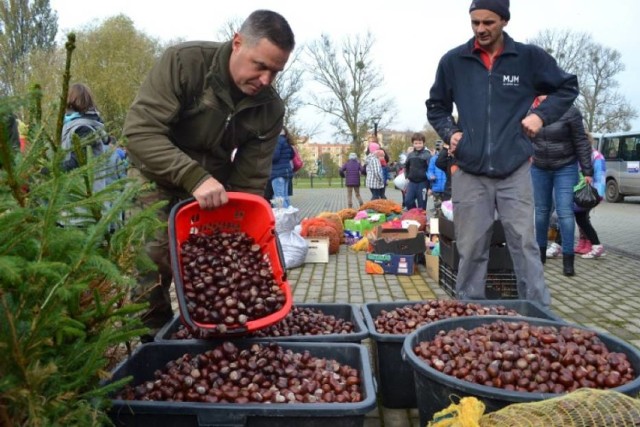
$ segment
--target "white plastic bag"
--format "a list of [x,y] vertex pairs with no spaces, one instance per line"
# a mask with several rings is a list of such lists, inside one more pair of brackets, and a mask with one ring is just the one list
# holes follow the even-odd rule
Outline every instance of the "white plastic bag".
[[395,177],[393,181],[396,189],[398,189],[402,191],[405,191],[409,181],[405,178],[404,172],[403,172],[401,173],[400,173]]
[[299,233],[294,230],[277,235],[280,243],[284,260],[285,269],[290,269],[299,267],[303,265],[308,251],[308,242]]
[[295,227],[299,222],[298,217],[299,211],[300,210],[292,206],[285,208],[273,208],[273,211],[276,223],[275,227],[277,233],[283,233],[293,231]]
[[300,228],[298,219],[299,209],[291,206],[287,208],[274,208],[273,210],[276,223],[275,227],[282,252],[284,265],[286,269],[296,268],[303,264],[308,251],[308,242],[300,235]]

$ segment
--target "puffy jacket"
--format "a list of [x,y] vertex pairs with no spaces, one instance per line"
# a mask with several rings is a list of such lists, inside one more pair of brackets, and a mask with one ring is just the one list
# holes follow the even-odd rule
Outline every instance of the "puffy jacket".
[[430,181],[430,187],[433,192],[440,193],[444,193],[447,179],[446,172],[440,168],[436,167],[436,162],[439,156],[439,153],[435,153],[430,159],[427,173],[427,177]]
[[576,108],[572,106],[559,120],[543,127],[533,140],[534,155],[533,164],[542,169],[555,170],[571,163],[579,162],[584,175],[593,177],[593,169],[591,159],[591,146],[584,129],[581,112]]
[[[181,197],[189,196],[199,184],[211,176],[221,182],[228,190],[241,191],[262,195],[270,174],[272,157],[282,125],[284,110],[283,102],[272,87],[265,88],[255,96],[246,96],[235,103],[230,89],[233,85],[228,70],[232,43],[188,42],[168,48],[144,81],[126,118],[124,132],[128,140],[128,151],[133,166],[139,169],[143,176],[155,182],[166,191]],[[230,154],[237,148],[233,162]]]
[[294,149],[288,142],[285,136],[281,135],[278,138],[278,142],[272,158],[271,180],[278,177],[291,178],[293,174],[291,162],[294,156]]
[[360,187],[360,180],[361,166],[360,162],[356,159],[351,159],[346,162],[340,169],[340,175],[345,178],[345,185],[351,187]]
[[443,193],[443,200],[450,200],[452,193],[452,166],[454,165],[455,161],[454,157],[449,155],[448,149],[443,147],[438,154],[436,158],[435,165],[437,169],[444,171],[446,176],[446,180],[445,187]]
[[427,181],[427,171],[431,155],[429,151],[425,148],[419,151],[415,151],[415,150],[408,154],[405,166],[405,177],[412,182],[422,182]]
[[[531,141],[523,132],[520,121],[526,116],[535,97],[541,94],[548,94],[548,98],[532,111],[542,119],[544,124],[549,124],[560,118],[573,103],[578,94],[577,76],[561,71],[553,57],[537,46],[516,42],[504,32],[504,50],[495,60],[492,70],[487,70],[474,46],[474,39],[449,51],[440,60],[429,98],[426,102],[428,120],[443,140],[449,143],[454,132],[464,132],[455,152],[456,164],[463,170],[469,173],[499,178],[508,176],[524,163],[533,153]],[[455,121],[452,115],[454,101],[457,108],[459,120]]]

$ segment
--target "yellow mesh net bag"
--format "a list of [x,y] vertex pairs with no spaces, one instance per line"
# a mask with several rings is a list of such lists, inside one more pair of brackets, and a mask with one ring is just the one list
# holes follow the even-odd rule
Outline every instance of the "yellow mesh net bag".
[[615,391],[583,388],[562,396],[538,402],[512,404],[498,411],[483,416],[484,404],[474,397],[466,397],[461,399],[459,404],[452,404],[447,408],[435,414],[433,421],[429,422],[428,427],[585,427],[633,427],[640,426],[640,401]]

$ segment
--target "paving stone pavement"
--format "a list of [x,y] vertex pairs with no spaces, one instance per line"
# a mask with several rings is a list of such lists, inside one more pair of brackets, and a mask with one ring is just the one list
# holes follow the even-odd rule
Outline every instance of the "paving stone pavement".
[[[640,317],[637,312],[640,305],[640,241],[637,229],[640,222],[640,198],[631,198],[623,204],[612,204],[604,203],[595,210],[592,220],[608,253],[605,258],[594,260],[576,259],[576,276],[568,278],[562,275],[562,259],[549,259],[545,267],[545,278],[552,294],[552,310],[565,320],[614,335],[640,348]],[[328,264],[306,264],[299,268],[288,271],[288,278],[292,287],[294,302],[346,302],[360,304],[373,301],[418,300],[448,297],[435,281],[427,275],[425,267],[421,265],[413,276],[369,275],[364,272],[365,253],[355,253],[342,244],[338,254],[330,255]],[[335,212],[347,206],[345,188],[336,187],[327,189],[295,189],[291,204],[300,210],[301,218],[314,216],[321,211]],[[379,405],[377,409],[368,414],[365,419],[365,427],[417,427],[419,423],[417,410],[392,410]],[[390,187],[387,191],[387,197],[396,201],[400,201],[400,192]],[[368,200],[368,190],[362,189],[363,199]],[[364,344],[372,346],[368,339]]]

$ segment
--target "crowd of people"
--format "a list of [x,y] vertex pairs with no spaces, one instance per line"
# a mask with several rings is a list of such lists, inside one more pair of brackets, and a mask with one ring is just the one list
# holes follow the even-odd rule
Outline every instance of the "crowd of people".
[[[392,171],[403,176],[403,209],[425,208],[431,195],[436,213],[443,201],[452,200],[459,261],[456,292],[461,299],[483,299],[492,226],[496,216],[502,220],[521,298],[550,305],[550,295],[544,279],[543,266],[547,259],[562,254],[564,275],[575,275],[574,253],[592,259],[606,254],[589,219],[589,210],[575,207],[572,190],[581,175],[603,195],[603,162],[583,126],[581,113],[573,104],[578,94],[578,77],[561,70],[552,56],[537,46],[516,42],[503,30],[510,21],[509,0],[473,0],[469,9],[473,38],[442,56],[426,104],[428,120],[441,139],[429,150],[424,133],[413,133],[410,146],[393,163],[375,133],[369,137],[363,158],[351,152],[339,172],[345,180],[348,208],[364,204],[360,190],[362,177],[372,200],[385,198]],[[106,132],[89,87],[78,83],[70,87],[62,141],[68,154],[62,167],[68,171],[78,166],[70,135],[95,139],[91,146],[95,157],[113,149],[113,164],[130,159],[129,177],[154,184],[137,202],[144,207],[160,200],[168,201],[159,214],[165,222],[173,205],[192,196],[203,209],[213,209],[228,202],[227,191],[242,191],[280,200],[282,207],[290,207],[295,145],[284,126],[284,104],[271,83],[284,68],[295,45],[294,35],[286,19],[274,11],[258,10],[251,14],[228,42],[186,42],[167,48],[142,84],[126,118],[124,130],[128,150],[116,146]],[[143,319],[151,329],[164,325],[173,315],[168,291],[172,278],[167,235],[163,230],[147,245],[147,252],[158,266],[158,272],[141,278],[135,294],[151,304]],[[548,245],[549,222],[555,210],[560,238]],[[106,184],[104,174],[93,180],[95,192]],[[574,248],[575,222],[580,230],[578,248]]]

